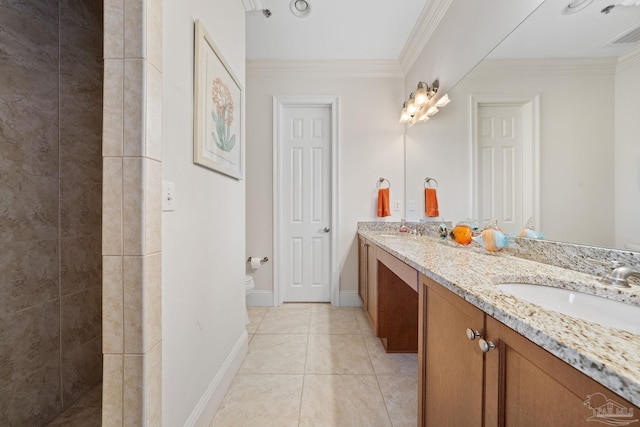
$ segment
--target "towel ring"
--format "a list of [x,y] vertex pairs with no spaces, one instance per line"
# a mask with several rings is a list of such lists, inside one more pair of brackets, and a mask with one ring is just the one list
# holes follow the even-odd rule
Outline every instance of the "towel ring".
[[[437,190],[438,184],[438,183],[436,179],[435,178],[427,177],[426,177],[424,181],[424,187],[427,188],[436,188]],[[431,181],[435,182],[435,187],[431,187],[430,183]]]
[[388,187],[385,188],[390,188],[390,181],[386,179],[381,177],[377,182],[376,185],[377,188],[380,189],[380,187],[386,180]]

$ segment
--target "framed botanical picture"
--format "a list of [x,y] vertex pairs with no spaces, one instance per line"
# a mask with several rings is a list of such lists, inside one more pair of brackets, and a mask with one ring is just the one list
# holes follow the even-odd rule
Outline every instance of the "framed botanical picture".
[[242,103],[243,88],[200,21],[196,20],[195,25],[194,86],[194,163],[237,179],[243,179]]

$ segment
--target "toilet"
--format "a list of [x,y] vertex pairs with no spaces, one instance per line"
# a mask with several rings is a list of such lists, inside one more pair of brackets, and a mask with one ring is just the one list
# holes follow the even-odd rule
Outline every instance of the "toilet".
[[[252,292],[255,287],[254,278],[250,275],[246,275],[245,283],[245,287],[246,295],[247,296]],[[245,312],[246,324],[248,325],[250,321],[248,314],[248,312],[246,306],[246,297],[245,300]]]

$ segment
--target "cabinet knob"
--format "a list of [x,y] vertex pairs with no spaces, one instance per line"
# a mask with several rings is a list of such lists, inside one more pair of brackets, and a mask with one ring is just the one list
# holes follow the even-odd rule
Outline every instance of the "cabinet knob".
[[469,340],[473,341],[477,338],[480,338],[482,335],[480,331],[474,330],[470,328],[467,328],[466,330],[466,334]]
[[480,339],[478,342],[479,346],[482,351],[482,352],[486,353],[496,348],[496,346],[493,342],[484,340],[485,339]]

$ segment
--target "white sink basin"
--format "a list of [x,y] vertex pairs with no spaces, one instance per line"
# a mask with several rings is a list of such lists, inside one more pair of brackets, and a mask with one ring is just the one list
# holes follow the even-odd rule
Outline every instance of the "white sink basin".
[[547,309],[606,326],[625,330],[633,333],[640,334],[640,307],[601,297],[571,290],[540,285],[515,283],[505,283],[496,286],[504,292]]

